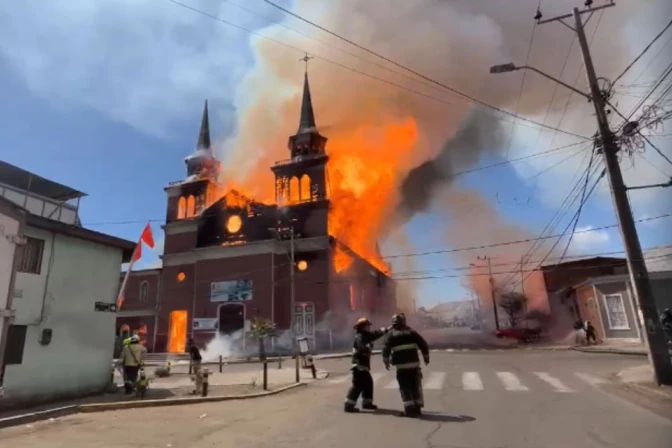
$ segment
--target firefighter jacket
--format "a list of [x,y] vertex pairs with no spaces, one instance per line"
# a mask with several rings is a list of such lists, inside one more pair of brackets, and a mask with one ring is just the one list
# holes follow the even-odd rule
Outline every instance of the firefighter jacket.
[[382,353],[384,363],[394,365],[398,370],[403,369],[411,369],[420,367],[420,360],[418,354],[418,350],[420,350],[426,363],[429,359],[429,351],[428,344],[421,335],[409,327],[403,328],[394,328],[388,333]]
[[121,356],[119,361],[122,366],[127,367],[131,367],[138,366],[142,363],[143,355],[147,351],[145,347],[138,343],[132,343],[125,346],[122,350]]
[[386,329],[382,328],[378,330],[358,332],[355,337],[353,345],[352,368],[353,369],[368,371],[370,370],[370,362],[373,346],[373,342],[387,333]]

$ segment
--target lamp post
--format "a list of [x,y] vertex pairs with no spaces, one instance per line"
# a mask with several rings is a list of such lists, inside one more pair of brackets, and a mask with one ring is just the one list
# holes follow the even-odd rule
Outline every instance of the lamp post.
[[[540,21],[541,14],[537,14],[538,24],[558,21],[576,33],[581,48],[585,70],[590,90],[590,96],[549,75],[529,66],[517,67],[513,63],[491,66],[490,73],[496,74],[525,69],[531,70],[559,84],[588,99],[594,107],[599,133],[599,142],[610,184],[610,188],[625,251],[633,291],[642,313],[646,328],[645,337],[649,350],[649,359],[653,367],[655,379],[658,384],[672,385],[672,364],[658,315],[648,272],[643,255],[629,201],[618,159],[619,148],[616,143],[615,137],[609,126],[606,109],[607,100],[600,89],[584,29],[583,14],[615,6],[613,1],[609,4],[581,11],[577,8],[573,8],[572,13]],[[573,19],[573,26],[565,22],[564,19]]]
[[[491,258],[487,256],[477,256],[477,260],[487,260],[488,266],[489,286],[490,284],[491,297],[493,308],[495,323],[495,327],[498,332],[500,329],[496,299],[494,281],[492,274],[491,265]],[[482,267],[474,264],[471,264],[471,266],[476,267]]]

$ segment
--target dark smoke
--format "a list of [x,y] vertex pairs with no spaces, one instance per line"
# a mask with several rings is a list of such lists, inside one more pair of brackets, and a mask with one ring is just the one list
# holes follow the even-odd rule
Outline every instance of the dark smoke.
[[501,122],[489,115],[471,113],[467,117],[463,125],[452,138],[445,142],[437,156],[410,170],[400,184],[400,198],[398,209],[405,223],[416,214],[428,210],[437,192],[438,187],[450,185],[455,178],[455,174],[460,167],[473,165],[484,152],[498,150],[505,141]]

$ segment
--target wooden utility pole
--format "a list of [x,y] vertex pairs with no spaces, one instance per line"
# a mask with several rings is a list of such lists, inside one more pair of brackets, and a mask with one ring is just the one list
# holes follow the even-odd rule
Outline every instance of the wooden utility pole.
[[[606,105],[607,100],[599,86],[581,16],[602,9],[614,6],[614,2],[595,8],[588,8],[581,11],[574,7],[572,13],[538,22],[539,24],[558,21],[575,31],[580,45],[586,74],[590,90],[590,99],[593,104],[598,124],[600,148],[610,183],[612,198],[618,221],[627,260],[632,288],[644,318],[646,331],[646,338],[649,348],[649,357],[658,384],[672,385],[672,364],[662,328],[659,319],[653,292],[631,209],[618,158],[619,149],[613,133],[609,127]],[[574,26],[568,24],[563,20],[573,18]]]

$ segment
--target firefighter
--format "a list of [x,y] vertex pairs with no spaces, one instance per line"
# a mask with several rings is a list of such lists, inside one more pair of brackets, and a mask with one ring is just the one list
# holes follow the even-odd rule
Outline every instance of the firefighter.
[[392,328],[386,339],[382,354],[385,367],[388,371],[391,364],[397,369],[396,375],[404,408],[400,415],[415,418],[419,417],[424,406],[421,382],[422,377],[418,353],[420,349],[425,365],[428,365],[430,360],[428,344],[421,335],[406,324],[406,318],[404,314],[394,314],[392,321]]
[[120,360],[119,361],[124,370],[125,391],[127,395],[132,393],[136,385],[139,371],[142,366],[142,360],[143,356],[146,351],[145,347],[139,343],[139,337],[135,335],[131,337],[130,343],[123,348]]
[[377,406],[373,402],[374,383],[370,373],[370,361],[373,342],[386,334],[390,328],[384,328],[372,330],[372,325],[368,318],[362,317],[356,323],[354,327],[357,333],[354,340],[353,347],[352,365],[351,369],[352,373],[352,384],[346,397],[344,408],[345,412],[352,413],[360,412],[356,405],[360,393],[362,397],[362,409],[369,410],[376,410]]

